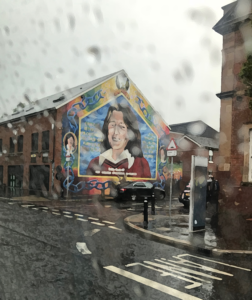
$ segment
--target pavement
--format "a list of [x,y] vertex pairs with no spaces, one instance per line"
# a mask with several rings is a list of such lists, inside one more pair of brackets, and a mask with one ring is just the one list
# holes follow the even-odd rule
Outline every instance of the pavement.
[[[157,209],[155,215],[151,215],[150,207],[148,213],[148,227],[144,229],[143,222],[143,213],[126,217],[124,221],[128,228],[139,233],[142,237],[153,240],[186,250],[194,251],[212,256],[235,255],[241,256],[246,255],[252,255],[252,237],[244,236],[236,227],[234,231],[235,224],[230,225],[226,218],[228,213],[212,214],[211,215],[211,204],[208,204],[210,208],[206,213],[206,223],[205,230],[203,230],[192,232],[189,231],[189,215],[188,210],[182,208],[174,212],[169,217],[169,207],[160,211]],[[222,224],[222,228],[217,224]],[[234,224],[236,220],[232,219]],[[233,217],[231,213],[231,218]]]
[[189,232],[189,211],[182,206],[178,201],[176,197],[172,198],[171,217],[169,211],[168,201],[164,201],[163,205],[157,202],[155,215],[151,215],[151,208],[149,205],[149,218],[148,227],[145,229],[143,225],[143,209],[141,204],[137,209],[136,204],[131,202],[131,207],[126,206],[119,208],[111,198],[101,201],[100,197],[84,198],[82,200],[70,199],[63,201],[49,201],[44,198],[38,198],[30,197],[28,198],[7,199],[10,201],[25,204],[33,204],[38,207],[46,206],[53,214],[58,207],[58,213],[71,212],[73,216],[78,213],[87,216],[94,217],[113,222],[124,219],[124,223],[120,222],[132,231],[139,233],[144,238],[173,246],[185,250],[194,251],[204,254],[213,256],[234,255],[240,256],[247,255],[252,255],[252,242],[250,225],[252,222],[243,219],[233,211],[223,212],[217,216],[217,215],[211,212],[214,211],[209,203],[206,215],[206,225],[205,230],[196,232]]

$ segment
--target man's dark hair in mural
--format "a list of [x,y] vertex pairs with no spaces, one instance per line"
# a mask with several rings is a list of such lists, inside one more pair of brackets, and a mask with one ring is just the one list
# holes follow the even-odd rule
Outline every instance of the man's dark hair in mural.
[[124,175],[136,177],[147,178],[151,177],[149,164],[143,156],[141,145],[141,134],[139,130],[137,118],[128,105],[117,104],[109,107],[103,126],[102,131],[104,138],[101,144],[101,155],[93,159],[89,164],[87,171],[87,175],[106,176],[111,176]]

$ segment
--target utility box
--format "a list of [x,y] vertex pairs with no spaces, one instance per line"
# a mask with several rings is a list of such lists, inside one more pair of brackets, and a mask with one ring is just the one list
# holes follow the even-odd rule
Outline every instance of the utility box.
[[208,159],[205,157],[196,156],[192,156],[191,169],[191,180],[190,184],[191,188],[190,195],[190,202],[189,225],[189,231],[196,231],[205,229],[205,219],[206,207],[207,185],[207,173]]

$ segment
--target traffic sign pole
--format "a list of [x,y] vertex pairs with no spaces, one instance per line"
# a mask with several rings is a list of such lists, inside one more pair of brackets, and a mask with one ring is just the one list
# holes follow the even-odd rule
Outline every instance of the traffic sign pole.
[[172,191],[172,184],[173,168],[173,155],[171,158],[171,170],[170,175],[171,173],[170,186],[170,194],[169,209],[170,225],[170,229],[171,227],[171,207]]
[[172,187],[173,169],[173,157],[176,156],[177,156],[177,151],[178,147],[173,137],[170,141],[169,146],[168,144],[166,151],[167,149],[167,156],[170,157],[171,157],[171,168],[170,172],[171,176],[170,181],[170,194],[169,209],[170,227],[170,229],[172,224],[171,219],[171,209],[172,191]]

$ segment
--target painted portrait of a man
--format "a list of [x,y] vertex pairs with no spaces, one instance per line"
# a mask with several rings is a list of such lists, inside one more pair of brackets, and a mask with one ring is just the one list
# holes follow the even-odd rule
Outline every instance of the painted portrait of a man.
[[141,135],[137,118],[133,112],[129,105],[123,105],[123,103],[116,103],[108,108],[107,113],[102,128],[103,140],[101,143],[101,153],[90,161],[87,170],[87,175],[100,176],[114,176],[126,174],[128,176],[143,178],[150,178],[151,176],[150,167],[148,161],[144,158],[142,148]]

